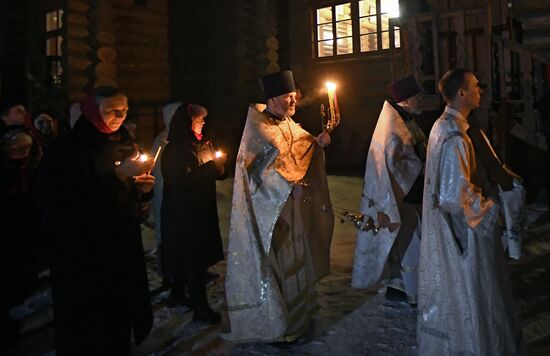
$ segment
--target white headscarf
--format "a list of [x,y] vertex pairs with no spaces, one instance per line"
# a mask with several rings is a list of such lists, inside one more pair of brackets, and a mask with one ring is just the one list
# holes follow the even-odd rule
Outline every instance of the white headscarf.
[[164,106],[163,111],[163,120],[167,129],[169,129],[170,123],[176,111],[182,104],[182,102],[174,102],[168,104]]
[[73,103],[70,108],[70,128],[72,129],[74,126],[76,122],[82,114],[81,107],[79,102],[75,103]]

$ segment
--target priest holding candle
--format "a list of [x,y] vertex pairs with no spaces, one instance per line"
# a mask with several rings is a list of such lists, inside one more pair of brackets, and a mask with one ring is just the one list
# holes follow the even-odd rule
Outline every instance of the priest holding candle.
[[317,309],[315,286],[318,279],[327,274],[329,269],[329,252],[334,220],[325,172],[323,147],[330,143],[330,135],[325,131],[315,137],[303,129],[290,118],[295,114],[296,92],[292,71],[284,71],[262,76],[261,82],[268,105],[250,105],[236,163],[228,252],[226,283],[226,294],[230,331],[221,337],[234,341],[294,341],[306,331],[311,314]]
[[161,252],[164,275],[173,283],[168,306],[187,305],[193,309],[193,319],[217,325],[221,320],[221,315],[210,308],[207,298],[205,275],[208,268],[224,258],[223,249],[219,226],[216,196],[216,180],[224,179],[226,175],[225,165],[226,155],[220,151],[215,152],[212,139],[203,129],[208,112],[204,107],[193,104],[182,104],[177,109],[170,124],[168,142],[161,157],[161,165],[164,181],[161,215],[162,220],[161,231],[162,239]]

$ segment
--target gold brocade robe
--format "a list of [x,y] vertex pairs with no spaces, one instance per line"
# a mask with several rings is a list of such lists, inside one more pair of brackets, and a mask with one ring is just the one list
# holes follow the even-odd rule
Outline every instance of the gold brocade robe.
[[[314,285],[317,280],[329,272],[329,251],[334,219],[329,197],[322,150],[311,135],[288,117],[278,122],[251,105],[248,115],[236,163],[227,263],[226,292],[231,332],[222,335],[225,339],[240,341],[272,341],[291,340],[299,336],[307,326],[310,314],[316,306]],[[300,197],[292,197],[292,188],[299,182],[304,185],[304,194]]]

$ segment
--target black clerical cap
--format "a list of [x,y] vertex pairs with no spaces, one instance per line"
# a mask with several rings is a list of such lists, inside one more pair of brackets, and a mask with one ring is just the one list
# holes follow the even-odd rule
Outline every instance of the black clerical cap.
[[268,99],[284,94],[297,91],[296,90],[292,72],[289,69],[284,71],[278,72],[266,75],[261,77],[260,82],[266,99]]
[[396,102],[400,102],[414,96],[420,92],[422,88],[420,86],[413,75],[410,75],[400,80],[396,81],[392,83],[387,86],[388,91],[392,97]]

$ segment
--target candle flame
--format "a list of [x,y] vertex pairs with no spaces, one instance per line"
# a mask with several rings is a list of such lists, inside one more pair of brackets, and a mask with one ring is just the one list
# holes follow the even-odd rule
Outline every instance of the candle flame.
[[336,84],[332,82],[328,81],[325,84],[328,90],[331,91],[335,91],[336,87]]
[[147,154],[142,154],[141,156],[140,154],[139,160],[143,162],[147,161],[149,157],[148,156]]
[[215,153],[215,157],[218,158],[220,158],[222,156],[222,152],[220,151],[216,151]]

